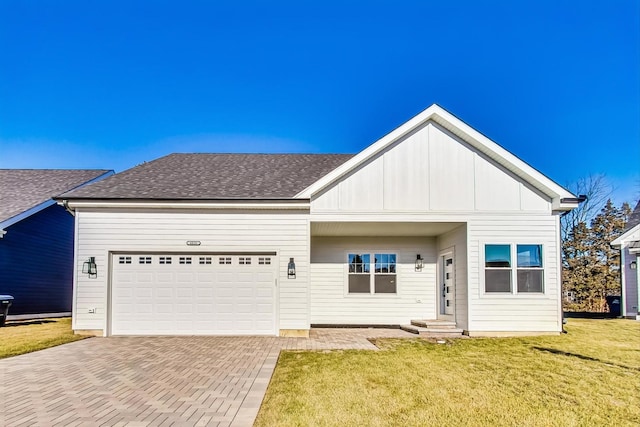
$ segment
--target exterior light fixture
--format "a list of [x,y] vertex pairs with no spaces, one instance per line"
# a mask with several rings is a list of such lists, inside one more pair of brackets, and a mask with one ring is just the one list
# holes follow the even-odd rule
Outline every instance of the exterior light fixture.
[[296,268],[294,260],[294,258],[290,258],[288,265],[288,278],[291,279],[295,279],[296,277]]
[[637,263],[636,261],[632,261],[629,265],[630,269],[635,270],[637,269]]
[[416,260],[415,263],[415,271],[422,271],[423,267],[423,262],[424,260],[422,259],[420,254],[417,254]]
[[97,276],[97,266],[95,261],[95,257],[89,257],[89,259],[83,263],[82,273],[84,274],[88,274],[90,279],[91,278],[96,278]]

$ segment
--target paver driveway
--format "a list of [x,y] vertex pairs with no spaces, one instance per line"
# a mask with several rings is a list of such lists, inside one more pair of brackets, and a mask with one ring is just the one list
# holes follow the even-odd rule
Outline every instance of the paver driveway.
[[29,354],[0,360],[0,425],[15,426],[97,426],[248,426],[253,424],[281,349],[377,349],[366,339],[376,337],[416,337],[403,331],[378,329],[334,329],[330,330],[313,330],[310,338],[242,337],[132,337],[92,338]]

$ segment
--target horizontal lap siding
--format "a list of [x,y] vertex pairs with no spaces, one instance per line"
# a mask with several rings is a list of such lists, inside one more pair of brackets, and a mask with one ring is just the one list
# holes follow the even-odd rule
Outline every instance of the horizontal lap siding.
[[[404,324],[415,318],[434,318],[436,313],[436,269],[437,255],[435,239],[428,237],[417,238],[313,237],[311,244],[311,271],[310,294],[311,324]],[[347,295],[347,256],[348,252],[389,252],[398,254],[397,279],[398,295],[369,295],[361,296]],[[415,272],[415,258],[420,253],[425,260],[423,271]]]
[[635,254],[630,254],[628,246],[624,246],[624,252],[624,285],[625,289],[624,298],[624,305],[622,315],[625,316],[635,316],[640,311],[639,307],[638,290],[638,280],[637,275],[639,270],[630,268],[632,260],[637,262]]
[[[561,331],[561,322],[559,312],[560,290],[559,253],[557,245],[558,233],[557,217],[549,215],[513,216],[498,215],[492,216],[471,218],[468,225],[469,253],[469,331]],[[543,259],[545,271],[545,290],[544,295],[528,294],[501,295],[484,293],[484,248],[485,243],[537,243],[543,245]]]
[[7,233],[0,241],[0,294],[10,294],[16,299],[10,309],[10,315],[70,312],[72,304],[73,238],[74,219],[62,206],[53,205],[28,217],[7,228]]
[[[77,215],[78,227],[78,260],[75,273],[77,282],[74,312],[74,329],[103,329],[107,323],[107,305],[108,255],[109,251],[186,252],[211,252],[274,251],[279,255],[278,305],[280,329],[307,329],[309,324],[308,315],[308,216],[304,213],[191,213],[160,212],[156,213],[78,211]],[[90,256],[95,257],[98,268],[98,278],[92,279],[81,273],[83,262]],[[297,279],[287,279],[287,265],[291,256],[295,259]],[[188,240],[201,240],[201,246],[186,246]],[[96,308],[96,314],[88,314],[88,308]]]

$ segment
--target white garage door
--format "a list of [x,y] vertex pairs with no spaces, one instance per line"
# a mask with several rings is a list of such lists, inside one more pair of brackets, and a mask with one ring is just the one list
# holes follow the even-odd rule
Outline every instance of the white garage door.
[[276,335],[275,285],[276,271],[275,255],[243,255],[157,254],[113,255],[112,266],[111,323],[111,335]]

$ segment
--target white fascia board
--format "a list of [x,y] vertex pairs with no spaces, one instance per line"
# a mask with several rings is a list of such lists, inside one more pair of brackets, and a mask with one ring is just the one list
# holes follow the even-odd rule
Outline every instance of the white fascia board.
[[614,246],[619,247],[626,242],[627,239],[637,232],[640,232],[640,224],[639,224],[634,227],[633,227],[611,242],[611,246]]
[[65,201],[68,207],[72,209],[83,208],[111,208],[140,209],[152,208],[153,209],[226,209],[267,210],[307,210],[311,207],[309,202],[297,202],[293,203],[279,202],[254,203],[240,202],[191,202],[153,201],[110,201],[72,200],[66,201],[64,200],[58,203],[65,205]]
[[522,179],[544,192],[558,206],[553,210],[570,210],[576,207],[578,203],[562,203],[560,199],[570,199],[576,196],[500,146],[436,104],[434,104],[362,151],[351,159],[293,197],[310,199],[313,195],[382,151],[399,139],[431,120],[444,127],[458,136],[470,145],[494,159],[499,159],[502,164]]
[[3,230],[8,227],[16,223],[21,221],[26,218],[39,212],[57,203],[52,199],[41,203],[19,214],[4,221],[0,222],[0,229]]

